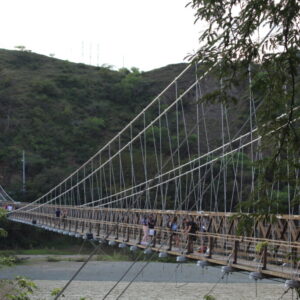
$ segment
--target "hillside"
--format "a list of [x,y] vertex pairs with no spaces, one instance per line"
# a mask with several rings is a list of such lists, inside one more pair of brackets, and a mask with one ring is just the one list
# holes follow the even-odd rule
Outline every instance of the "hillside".
[[[107,68],[90,66],[72,63],[28,52],[0,50],[0,183],[17,199],[32,200],[49,189],[85,161],[121,129],[126,124],[177,75],[185,68],[185,64],[172,65],[141,74],[138,69],[113,71]],[[27,170],[27,192],[25,196],[21,194],[21,156],[22,150],[26,150]],[[219,130],[215,125],[215,121],[218,117],[219,106],[212,106],[208,118],[208,124],[212,129],[209,139],[213,140],[217,138],[215,133]],[[245,101],[241,101],[238,108],[241,114],[236,114],[236,107],[232,113],[231,122],[233,127],[239,127],[245,118]],[[210,76],[203,82],[203,93],[213,91],[218,82],[215,77]],[[182,90],[195,75],[195,71],[190,71],[177,89]],[[234,96],[240,97],[245,89],[242,84],[233,91]],[[192,119],[188,119],[191,125],[196,121]],[[187,113],[195,107],[187,107]]]

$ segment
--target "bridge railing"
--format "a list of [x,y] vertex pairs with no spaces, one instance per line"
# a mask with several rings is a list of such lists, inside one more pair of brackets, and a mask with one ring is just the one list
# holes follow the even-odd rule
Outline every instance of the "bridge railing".
[[[204,259],[214,263],[225,265],[229,263],[240,269],[251,270],[256,269],[265,270],[265,274],[286,278],[290,278],[290,270],[295,274],[296,266],[300,251],[300,245],[299,241],[277,240],[269,238],[240,236],[215,232],[203,232],[199,231],[192,235],[195,237],[193,244],[194,252],[186,255],[193,259]],[[95,238],[106,237],[110,240],[127,243],[129,245],[138,245],[143,248],[148,247],[142,243],[143,233],[142,225],[138,223],[140,215],[145,212],[135,212],[132,214],[123,215],[123,220],[120,220],[120,211],[113,214],[110,211],[100,210],[96,214],[86,209],[69,211],[70,215],[58,218],[52,213],[23,212],[21,211],[11,215],[12,219],[49,228],[56,229],[59,233],[64,234],[85,236],[88,233],[92,233]],[[149,241],[153,249],[179,255],[187,250],[187,244],[189,240],[189,235],[182,230],[173,232],[163,224],[163,211],[161,214],[156,215],[155,235]],[[205,217],[209,217],[220,222],[221,213],[210,216],[207,212]],[[290,269],[281,267],[284,263]],[[98,219],[100,212],[102,215],[102,219]]]

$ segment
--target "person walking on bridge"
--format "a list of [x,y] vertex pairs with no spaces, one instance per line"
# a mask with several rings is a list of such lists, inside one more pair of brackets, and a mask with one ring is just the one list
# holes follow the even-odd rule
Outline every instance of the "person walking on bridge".
[[146,215],[144,215],[141,221],[142,226],[143,230],[143,237],[141,243],[142,244],[147,244],[148,240],[148,229],[149,231],[148,223],[148,219]]
[[177,216],[174,216],[172,220],[168,223],[168,227],[170,231],[169,246],[168,251],[172,250],[172,245],[173,239],[175,242],[175,246],[178,247],[179,247],[179,237],[178,233],[179,227],[177,223]]
[[62,220],[64,228],[65,228],[66,224],[67,215],[67,211],[68,210],[64,209],[62,211]]
[[55,212],[56,218],[60,218],[61,212],[59,208],[57,208]]
[[148,219],[148,235],[149,235],[151,240],[150,241],[151,244],[153,244],[155,239],[155,224],[156,222],[153,216],[154,215],[150,215]]
[[191,215],[189,219],[190,220],[186,219],[186,227],[185,231],[188,236],[187,237],[187,250],[186,254],[190,254],[194,252],[194,245],[193,245],[196,238],[195,234],[197,230],[197,225],[194,221],[193,217]]
[[59,225],[59,221],[61,213],[60,208],[56,208],[55,213],[55,214],[57,221],[54,223],[58,223],[56,224]]

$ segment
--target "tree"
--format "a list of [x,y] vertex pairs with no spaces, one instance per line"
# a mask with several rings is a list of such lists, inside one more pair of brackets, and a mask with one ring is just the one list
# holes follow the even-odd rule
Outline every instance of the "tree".
[[26,47],[22,45],[17,45],[16,47],[15,45],[15,49],[22,51],[25,51]]
[[119,73],[123,75],[123,77],[119,84],[118,83],[117,87],[120,91],[120,96],[121,94],[120,101],[123,103],[127,103],[131,105],[133,107],[135,107],[137,103],[137,98],[140,102],[141,100],[141,90],[142,92],[144,82],[141,76],[141,73],[138,68],[133,67],[129,70],[125,68],[119,69]]
[[[0,299],[23,300],[30,300],[29,294],[30,296],[37,287],[34,282],[23,277],[18,276],[14,280],[10,280],[0,279]],[[0,268],[3,266],[12,266],[17,260],[13,257],[0,255]],[[7,214],[5,210],[0,208],[0,221],[5,218]],[[2,228],[0,228],[0,237],[7,237],[7,232]]]
[[[0,208],[0,221],[4,219],[6,217],[6,213],[7,213],[4,209]],[[0,237],[6,237],[7,235],[7,231],[3,228],[0,227]]]
[[[194,0],[188,3],[195,11],[196,22],[201,22],[202,32],[199,38],[200,48],[192,59],[210,64],[219,64],[218,73],[223,80],[223,88],[217,93],[221,101],[228,99],[227,91],[243,72],[247,73],[250,65],[252,69],[252,90],[256,91],[255,96],[261,105],[258,111],[257,124],[260,133],[263,137],[261,151],[268,154],[267,158],[259,162],[259,167],[262,171],[260,175],[258,184],[260,196],[260,200],[255,199],[255,211],[265,213],[276,200],[272,195],[272,190],[275,182],[280,182],[277,193],[289,186],[289,203],[299,203],[299,158],[300,150],[299,127],[299,112],[296,107],[300,104],[299,98],[300,90],[298,71],[300,63],[300,2],[296,0],[279,0],[275,1],[261,0]],[[276,117],[285,112],[286,116],[278,121]],[[273,130],[271,135],[266,134]]]

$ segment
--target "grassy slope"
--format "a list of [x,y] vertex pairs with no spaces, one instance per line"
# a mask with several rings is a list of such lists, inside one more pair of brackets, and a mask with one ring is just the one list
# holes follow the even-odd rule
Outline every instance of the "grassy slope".
[[[126,80],[128,72],[124,71],[117,72],[104,68],[99,68],[63,61],[32,53],[13,51],[0,50],[0,132],[0,182],[10,190],[16,198],[21,197],[18,193],[20,186],[21,153],[24,148],[26,152],[27,160],[30,166],[27,171],[28,195],[27,200],[35,198],[47,190],[62,178],[68,174],[95,152],[137,114],[160,89],[155,88],[155,74],[148,76],[138,74]],[[160,85],[165,86],[181,68],[180,64],[167,73],[163,80],[159,79]]]
[[[126,124],[173,80],[186,66],[185,64],[172,65],[143,73],[125,70],[113,71],[108,69],[72,63],[28,52],[0,50],[0,183],[17,199],[23,199],[20,193],[21,185],[21,152],[25,149],[28,166],[27,173],[27,193],[24,200],[33,200],[57,183],[91,156]],[[211,105],[206,117],[210,132],[209,136],[212,147],[220,138],[220,128],[216,125],[219,120],[220,105]],[[238,128],[245,118],[243,113],[246,101],[240,101],[237,108],[233,106],[229,107],[230,123],[232,128]],[[219,84],[215,75],[211,75],[201,81],[200,86],[203,94],[213,91]],[[178,90],[180,94],[195,77],[195,70],[192,68],[178,83]],[[194,91],[189,96],[192,103],[186,107],[186,115],[195,110]],[[233,94],[238,97],[246,91],[243,86],[233,88]],[[187,116],[188,126],[192,127],[196,120]],[[170,91],[167,100],[173,99],[174,91]],[[205,131],[202,125],[201,132]],[[238,108],[239,114],[235,113]]]

